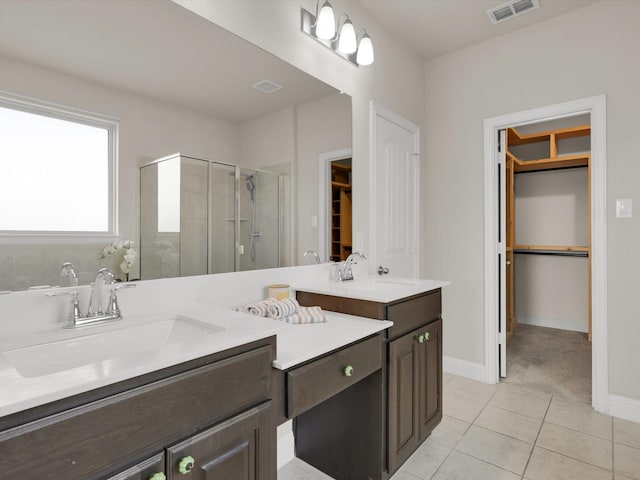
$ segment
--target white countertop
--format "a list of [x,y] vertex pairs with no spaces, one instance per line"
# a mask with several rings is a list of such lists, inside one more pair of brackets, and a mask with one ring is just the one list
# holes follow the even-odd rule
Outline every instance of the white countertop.
[[[56,329],[13,338],[0,344],[0,417],[188,361],[277,334],[277,359],[272,363],[275,368],[285,370],[388,328],[393,322],[376,320],[326,311],[327,323],[292,325],[276,320],[235,312],[228,309],[202,304],[192,304],[163,311],[133,316],[112,324],[83,327],[76,330],[63,329],[58,325]],[[194,335],[187,341],[166,342],[168,333],[162,324],[177,319],[188,319],[188,328],[194,328]],[[81,359],[73,349],[79,342],[90,342],[92,359]],[[101,345],[94,342],[105,338],[111,339],[105,359],[99,359]],[[139,338],[140,329],[152,324],[155,333]],[[139,348],[140,342],[147,342],[148,348]],[[128,346],[134,345],[136,350],[128,350]],[[212,328],[211,334],[207,333],[207,328]]]
[[[232,307],[265,296],[268,283],[288,283],[297,290],[387,303],[443,287],[449,282],[384,277],[370,277],[342,283],[316,279],[329,277],[330,264],[137,282],[138,288],[121,293],[120,304],[126,318],[113,324],[62,330],[62,320],[69,312],[69,300],[63,296],[49,298],[42,292],[23,292],[0,297],[0,309],[3,313],[3,336],[0,340],[0,417],[11,414],[268,337],[277,335],[277,357],[273,364],[276,369],[287,369],[391,327],[391,322],[329,312],[325,324],[291,325],[279,321],[231,311]],[[82,300],[88,298],[89,287],[80,287]]]
[[292,285],[295,290],[300,291],[358,299],[383,303],[387,303],[434,290],[450,284],[446,281],[415,279],[410,278],[377,276],[341,282],[325,280],[318,280],[302,281]]
[[[108,325],[87,326],[76,330],[67,330],[57,326],[55,330],[4,340],[0,345],[0,417],[148,373],[274,335],[293,327],[280,321],[240,313],[224,308],[200,304],[191,304],[140,316],[126,317],[121,321]],[[137,339],[136,329],[140,326],[151,323],[158,319],[172,319],[176,317],[194,319],[193,325],[186,325],[197,333],[187,341],[167,341],[167,335],[173,334],[158,326],[158,334]],[[94,339],[100,339],[122,331],[133,334],[131,341],[121,336],[106,346],[110,350],[104,356],[105,360],[99,359],[99,350],[105,346],[95,343]],[[71,356],[75,353],[73,343],[87,342],[94,358],[85,362]],[[132,342],[146,342],[149,348],[126,349]],[[212,334],[207,334],[207,325],[213,326]],[[37,358],[43,354],[51,353],[50,358]],[[55,350],[47,346],[56,341]],[[38,345],[45,345],[41,353]],[[112,349],[121,350],[114,354]]]
[[379,320],[325,311],[327,322],[312,324],[292,325],[291,328],[280,331],[277,336],[277,358],[273,363],[274,367],[281,370],[286,370],[302,363],[391,327],[393,323],[389,321]]

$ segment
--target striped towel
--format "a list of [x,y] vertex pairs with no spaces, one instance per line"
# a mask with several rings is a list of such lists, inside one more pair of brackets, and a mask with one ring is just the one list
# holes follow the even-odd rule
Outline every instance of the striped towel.
[[248,304],[242,307],[233,308],[234,310],[239,312],[248,313],[255,316],[260,316],[264,317],[268,316],[269,306],[278,301],[272,298],[267,298],[267,299],[260,301]]
[[322,323],[327,322],[326,316],[324,314],[320,306],[314,306],[312,307],[299,307],[298,312],[283,319],[286,322],[292,324],[303,324]]
[[268,317],[275,319],[283,319],[297,313],[300,307],[299,303],[295,299],[291,298],[285,298],[283,299],[269,304],[268,309]]

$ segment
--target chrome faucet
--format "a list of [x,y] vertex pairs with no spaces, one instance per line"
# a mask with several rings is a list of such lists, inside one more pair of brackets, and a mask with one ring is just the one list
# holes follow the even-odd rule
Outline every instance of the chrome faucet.
[[350,254],[344,262],[338,266],[338,270],[337,275],[338,281],[345,281],[354,279],[352,269],[352,265],[353,261],[356,256],[360,258],[360,260],[366,260],[365,255],[360,252],[354,252]]
[[115,283],[115,276],[112,271],[107,268],[103,268],[98,271],[92,289],[89,304],[87,315],[87,317],[94,317],[103,315],[102,306],[103,285],[111,285]]
[[314,258],[314,263],[316,264],[320,264],[321,262],[319,256],[317,252],[313,250],[309,250],[304,252],[304,256],[305,258],[312,257]]
[[71,262],[65,262],[62,266],[60,271],[60,275],[69,278],[69,287],[77,287],[79,283],[78,282],[78,276],[76,270],[74,266]]
[[[46,293],[47,296],[71,295],[72,299],[72,312],[65,322],[64,328],[74,328],[87,325],[109,322],[123,319],[118,304],[116,291],[122,288],[131,288],[137,285],[133,283],[127,283],[115,285],[115,277],[112,271],[106,268],[98,270],[97,275],[92,287],[87,315],[83,315],[81,312],[78,295],[78,290],[69,290]],[[70,280],[70,287],[78,287],[78,281],[75,269],[71,263],[67,262],[63,266],[61,270],[61,275],[68,276]],[[106,287],[110,289],[110,297],[106,311],[102,310],[103,289]]]

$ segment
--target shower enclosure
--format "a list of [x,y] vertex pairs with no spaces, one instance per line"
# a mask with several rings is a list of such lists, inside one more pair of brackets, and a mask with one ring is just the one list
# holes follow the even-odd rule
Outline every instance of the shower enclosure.
[[278,267],[286,265],[290,246],[289,235],[289,181],[288,164],[257,170],[175,154],[154,161],[140,168],[140,273],[142,279],[162,278]]

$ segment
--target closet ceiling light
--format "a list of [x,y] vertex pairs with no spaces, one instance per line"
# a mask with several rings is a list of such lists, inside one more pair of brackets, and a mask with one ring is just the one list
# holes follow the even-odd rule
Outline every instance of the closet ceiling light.
[[317,0],[316,15],[303,8],[301,10],[301,30],[312,38],[321,43],[335,53],[356,66],[363,66],[372,64],[374,60],[373,47],[371,39],[364,29],[359,30],[363,33],[358,44],[356,31],[348,15],[342,14],[339,19],[338,28],[336,26],[334,11],[328,1]]

